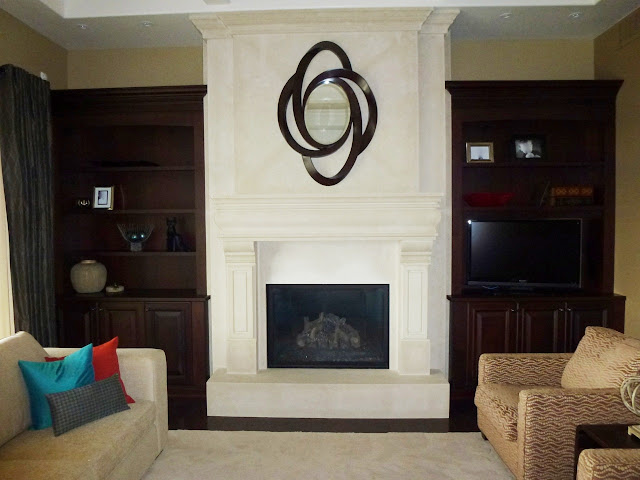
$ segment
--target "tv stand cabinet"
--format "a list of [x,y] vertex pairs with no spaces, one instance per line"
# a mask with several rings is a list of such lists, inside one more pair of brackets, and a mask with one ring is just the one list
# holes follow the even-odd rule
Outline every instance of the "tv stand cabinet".
[[516,295],[470,295],[448,296],[450,303],[450,379],[452,397],[467,397],[473,395],[477,384],[479,356],[484,353],[527,353],[531,352],[552,353],[573,352],[588,326],[602,326],[622,331],[624,326],[625,297],[617,295],[587,296],[583,295],[545,295],[539,296],[527,294],[522,296]]
[[[617,80],[587,81],[448,81],[445,86],[451,95],[452,143],[452,247],[450,311],[450,360],[449,367],[452,398],[472,395],[477,385],[478,358],[482,353],[519,352],[571,352],[575,349],[587,326],[596,325],[624,331],[624,297],[613,294],[615,227],[615,98],[622,82]],[[582,224],[581,289],[574,293],[497,292],[475,293],[467,286],[468,252],[468,220],[534,220],[539,219],[580,219]],[[539,139],[543,148],[538,158],[519,158],[513,146],[516,138]],[[469,205],[469,193],[511,193],[510,201],[501,205]],[[493,152],[492,159],[467,161],[467,144],[486,145],[491,143]],[[587,199],[551,197],[563,187],[585,187],[593,193]]]

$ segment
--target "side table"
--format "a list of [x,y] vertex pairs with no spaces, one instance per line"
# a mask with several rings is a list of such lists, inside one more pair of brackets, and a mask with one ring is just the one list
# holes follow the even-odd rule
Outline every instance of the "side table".
[[576,430],[575,446],[574,479],[576,477],[579,456],[582,451],[586,449],[603,448],[640,449],[640,439],[627,433],[628,424],[599,424],[597,425],[579,425]]

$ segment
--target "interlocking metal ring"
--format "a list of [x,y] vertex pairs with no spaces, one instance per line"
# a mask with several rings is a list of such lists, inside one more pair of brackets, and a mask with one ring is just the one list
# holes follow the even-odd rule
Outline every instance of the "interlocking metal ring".
[[[373,138],[377,122],[377,107],[374,95],[365,79],[360,75],[352,70],[348,56],[341,47],[331,41],[324,41],[316,44],[303,56],[296,71],[286,83],[281,93],[278,104],[278,121],[281,132],[288,144],[303,157],[303,162],[307,171],[316,182],[328,186],[335,185],[344,179],[352,168],[359,154],[365,150]],[[312,92],[317,88],[327,83],[331,83],[341,88],[348,100],[350,109],[349,123],[341,137],[331,144],[324,144],[314,139],[309,133],[304,116],[305,107]],[[313,158],[324,157],[334,153],[344,145],[349,136],[352,131],[352,142],[351,149],[343,167],[333,177],[327,177],[318,172],[313,163]],[[312,79],[303,94],[302,90],[304,77],[308,66],[315,56],[325,49],[335,54],[343,67],[323,72]],[[286,114],[289,101],[292,101],[294,115],[296,126],[301,136],[312,148],[306,148],[296,141],[289,130]],[[357,85],[365,96],[368,109],[368,117],[366,126],[363,131],[363,120],[359,100],[351,85]]]

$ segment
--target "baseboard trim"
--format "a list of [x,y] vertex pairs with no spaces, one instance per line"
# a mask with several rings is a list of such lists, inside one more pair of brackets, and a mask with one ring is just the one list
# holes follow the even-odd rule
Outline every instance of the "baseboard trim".
[[445,418],[427,419],[347,419],[325,418],[284,418],[208,416],[207,420],[208,430],[239,431],[261,431],[284,432],[291,431],[314,432],[330,432],[343,433],[347,432],[364,433],[411,432],[444,433],[449,431],[449,419]]

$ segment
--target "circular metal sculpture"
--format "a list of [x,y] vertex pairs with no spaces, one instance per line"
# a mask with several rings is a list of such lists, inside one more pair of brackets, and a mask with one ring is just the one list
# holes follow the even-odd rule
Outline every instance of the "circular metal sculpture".
[[[280,129],[287,143],[296,151],[302,155],[305,167],[312,178],[318,183],[328,186],[335,185],[345,178],[352,168],[359,154],[364,151],[373,138],[377,121],[377,107],[374,95],[365,79],[351,69],[351,65],[347,55],[336,43],[324,41],[313,46],[302,58],[295,73],[286,83],[281,93],[278,105],[278,120]],[[341,169],[333,177],[327,177],[318,172],[312,159],[331,155],[343,146],[352,133],[352,145],[347,159]],[[343,67],[322,72],[311,80],[304,92],[302,90],[305,73],[310,63],[316,55],[325,50],[332,51],[338,58]],[[299,144],[292,135],[287,122],[287,106],[291,100],[297,129],[302,137],[312,148],[307,148]],[[363,129],[362,109],[353,86],[357,86],[363,93],[367,104],[368,116],[365,128]],[[323,128],[319,125],[323,120],[327,121],[328,129]],[[339,101],[341,96],[346,98],[347,102],[343,105]],[[313,108],[319,108],[318,112],[314,113]]]

